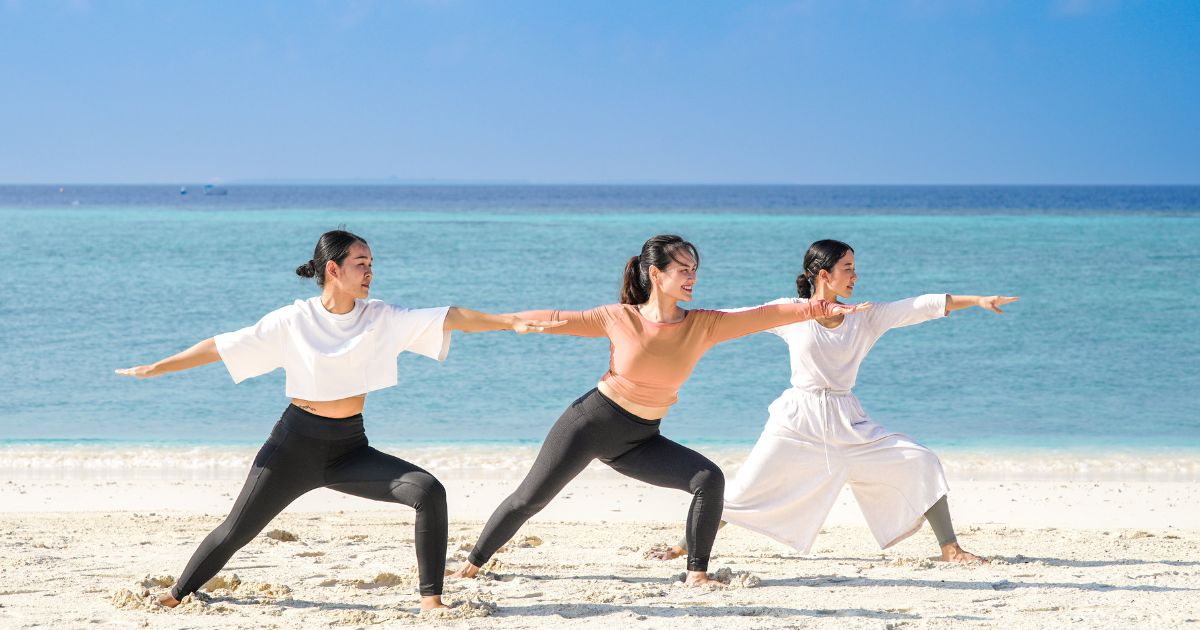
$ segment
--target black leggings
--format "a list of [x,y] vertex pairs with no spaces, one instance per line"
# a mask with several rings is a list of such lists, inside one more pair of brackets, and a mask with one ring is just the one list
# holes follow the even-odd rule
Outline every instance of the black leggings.
[[236,551],[248,543],[291,502],[308,491],[322,487],[369,499],[401,503],[416,508],[415,539],[421,596],[441,595],[443,584],[448,522],[445,490],[438,480],[419,467],[370,447],[364,432],[362,414],[343,419],[323,418],[290,405],[255,458],[246,482],[228,517],[202,541],[169,594],[178,599],[196,591],[219,571]]
[[498,548],[513,537],[523,523],[541,510],[594,459],[598,459],[624,475],[658,486],[688,491],[694,495],[685,528],[689,545],[688,570],[705,572],[723,509],[724,475],[715,464],[703,456],[662,436],[657,421],[645,420],[627,412],[595,389],[572,403],[550,430],[531,469],[516,491],[500,504],[489,520],[468,559],[472,565],[481,566],[488,561]]

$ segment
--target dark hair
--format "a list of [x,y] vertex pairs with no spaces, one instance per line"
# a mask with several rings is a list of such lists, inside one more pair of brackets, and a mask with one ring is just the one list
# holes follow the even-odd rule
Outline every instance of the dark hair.
[[698,269],[700,262],[698,251],[694,245],[677,235],[657,235],[647,240],[642,247],[640,255],[630,258],[625,267],[619,303],[638,305],[647,302],[650,296],[649,268],[652,266],[664,271],[672,262],[682,262],[678,256],[681,251],[691,255]]
[[838,261],[848,253],[854,251],[848,244],[835,240],[828,239],[817,241],[811,244],[804,256],[802,272],[797,276],[796,282],[799,298],[809,298],[813,295],[814,281],[821,270],[831,271]]
[[331,260],[340,266],[348,255],[352,246],[356,243],[360,243],[365,246],[367,242],[363,238],[344,230],[339,229],[329,231],[321,235],[315,247],[313,258],[304,264],[296,268],[296,275],[305,278],[315,278],[318,286],[324,287],[327,262]]

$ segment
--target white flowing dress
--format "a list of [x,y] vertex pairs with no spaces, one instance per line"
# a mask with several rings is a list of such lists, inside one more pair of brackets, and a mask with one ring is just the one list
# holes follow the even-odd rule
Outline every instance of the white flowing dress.
[[[769,406],[769,419],[757,443],[725,492],[724,519],[807,553],[843,487],[848,483],[879,546],[888,548],[918,531],[924,522],[924,513],[949,490],[939,458],[933,452],[905,435],[887,429],[868,417],[852,391],[861,363],[877,340],[888,330],[945,316],[946,294],[931,294],[893,302],[876,304],[867,311],[846,315],[840,325],[831,329],[811,320],[769,329],[789,344],[792,386]],[[802,298],[784,298],[770,303],[803,302]]]

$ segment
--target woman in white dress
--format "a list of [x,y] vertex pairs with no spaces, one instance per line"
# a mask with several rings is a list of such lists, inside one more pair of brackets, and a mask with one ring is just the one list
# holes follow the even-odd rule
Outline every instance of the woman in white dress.
[[[764,534],[807,554],[843,486],[848,483],[879,546],[887,549],[916,532],[928,520],[941,548],[941,560],[956,562],[982,561],[958,545],[947,505],[948,484],[937,455],[911,438],[886,428],[868,417],[852,391],[861,363],[877,340],[889,330],[944,317],[952,311],[975,306],[998,313],[1017,297],[932,294],[876,305],[871,310],[790,324],[768,330],[788,342],[791,361],[791,386],[769,408],[769,418],[761,436],[725,493],[724,520]],[[835,301],[852,297],[857,278],[852,247],[839,241],[824,240],[813,243],[805,254],[803,271],[797,278],[799,298],[784,298],[771,303],[804,302],[810,298]],[[665,560],[686,553],[683,543],[655,555]]]

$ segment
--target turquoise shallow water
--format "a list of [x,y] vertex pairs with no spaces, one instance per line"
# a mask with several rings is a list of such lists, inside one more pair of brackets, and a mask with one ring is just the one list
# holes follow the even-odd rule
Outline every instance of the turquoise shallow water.
[[[583,308],[615,300],[622,266],[650,234],[680,233],[700,246],[703,262],[694,307],[747,306],[794,293],[794,277],[805,246],[817,238],[841,238],[856,247],[860,276],[856,298],[880,302],[928,292],[1016,294],[1023,298],[1003,317],[975,310],[885,335],[862,368],[857,393],[872,416],[931,445],[956,448],[1152,449],[1200,447],[1200,274],[1200,194],[1193,188],[1135,194],[1086,188],[1056,206],[1043,189],[1016,190],[963,190],[885,204],[896,191],[781,201],[777,189],[738,191],[734,201],[705,205],[703,188],[596,189],[531,188],[488,196],[477,188],[418,190],[411,197],[369,189],[288,189],[284,201],[265,203],[263,192],[231,188],[228,197],[181,202],[170,189],[132,188],[93,189],[81,196],[50,197],[44,189],[0,189],[0,243],[10,255],[8,287],[0,306],[4,355],[0,365],[0,442],[246,444],[261,441],[284,406],[281,372],[235,386],[219,364],[144,382],[114,376],[112,369],[160,358],[213,334],[250,324],[270,310],[316,291],[293,274],[321,232],[342,224],[369,239],[377,262],[371,296],[414,307],[456,304],[495,312],[540,307]],[[494,333],[456,336],[445,365],[412,355],[400,357],[401,386],[370,395],[367,411],[368,432],[383,443],[537,442],[569,402],[592,386],[608,364],[606,341]],[[703,359],[662,427],[666,435],[694,443],[752,443],[766,418],[766,407],[788,383],[787,348],[774,336],[758,335],[719,346]]]

